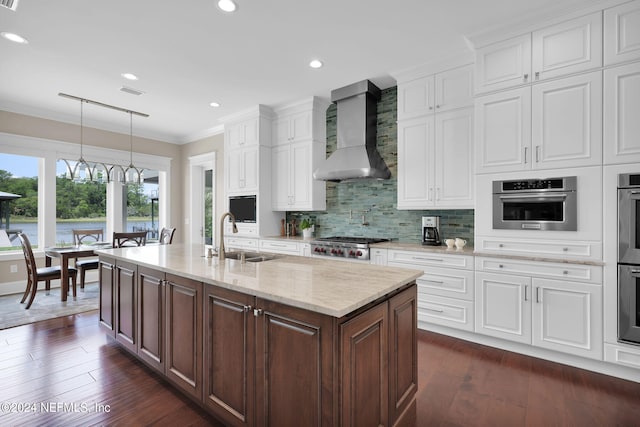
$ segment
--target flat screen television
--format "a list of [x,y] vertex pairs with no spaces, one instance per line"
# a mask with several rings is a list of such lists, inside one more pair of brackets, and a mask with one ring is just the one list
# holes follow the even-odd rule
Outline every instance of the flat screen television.
[[235,196],[229,197],[229,211],[234,215],[236,222],[249,223],[256,223],[256,198],[255,194],[250,196]]

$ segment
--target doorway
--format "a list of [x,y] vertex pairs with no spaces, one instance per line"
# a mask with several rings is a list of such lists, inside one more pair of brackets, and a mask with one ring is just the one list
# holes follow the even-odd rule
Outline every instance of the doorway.
[[192,244],[197,244],[214,245],[215,239],[215,180],[216,176],[215,171],[216,156],[215,153],[207,154],[189,157],[190,165],[190,215],[189,222],[190,224],[188,238]]

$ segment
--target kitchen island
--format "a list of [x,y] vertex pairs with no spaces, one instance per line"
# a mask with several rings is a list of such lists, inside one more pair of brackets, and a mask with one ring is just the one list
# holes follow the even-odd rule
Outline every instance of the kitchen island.
[[233,426],[270,425],[286,426],[411,425],[415,424],[415,395],[417,388],[416,295],[415,279],[424,272],[404,269],[292,256],[280,256],[263,262],[244,262],[233,259],[204,258],[204,246],[162,245],[97,251],[100,257],[100,322],[103,329],[125,348],[223,422]]

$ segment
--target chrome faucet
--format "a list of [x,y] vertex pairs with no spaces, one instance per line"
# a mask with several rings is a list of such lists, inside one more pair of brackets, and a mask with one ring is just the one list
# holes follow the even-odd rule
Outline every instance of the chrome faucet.
[[227,216],[231,218],[233,230],[233,233],[239,233],[236,224],[234,214],[227,212],[221,215],[220,221],[220,225],[219,230],[220,230],[219,237],[219,241],[218,260],[225,260],[224,236],[224,221]]

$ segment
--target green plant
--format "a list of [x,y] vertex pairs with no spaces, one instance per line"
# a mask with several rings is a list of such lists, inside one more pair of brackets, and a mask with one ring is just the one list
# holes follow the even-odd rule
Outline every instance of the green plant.
[[306,229],[311,228],[312,225],[309,220],[305,218],[305,219],[302,220],[300,227],[302,230]]

